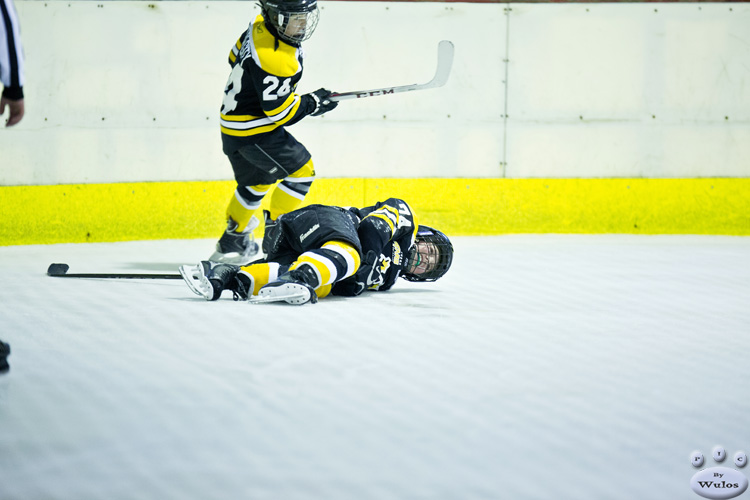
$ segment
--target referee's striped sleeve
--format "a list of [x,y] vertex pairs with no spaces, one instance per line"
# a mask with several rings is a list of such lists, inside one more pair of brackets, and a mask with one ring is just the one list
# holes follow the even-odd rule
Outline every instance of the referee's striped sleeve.
[[0,0],[0,79],[4,87],[3,96],[15,100],[23,98],[23,87],[25,83],[23,49],[20,37],[20,31],[17,13],[11,0]]

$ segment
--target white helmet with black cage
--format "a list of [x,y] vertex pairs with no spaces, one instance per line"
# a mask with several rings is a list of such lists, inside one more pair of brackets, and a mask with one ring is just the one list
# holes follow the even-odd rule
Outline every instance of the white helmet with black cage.
[[419,225],[415,241],[411,248],[403,269],[402,278],[411,281],[435,281],[445,275],[451,266],[454,250],[449,238],[443,233],[429,226]]
[[311,37],[317,25],[319,18],[319,10],[317,6],[317,0],[260,0],[261,11],[265,21],[280,39],[288,43],[297,46]]

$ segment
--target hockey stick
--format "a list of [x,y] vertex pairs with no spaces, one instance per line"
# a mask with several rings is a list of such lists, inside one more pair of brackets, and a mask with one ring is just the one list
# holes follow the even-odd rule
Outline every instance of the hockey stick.
[[89,278],[112,279],[182,279],[181,274],[138,274],[126,273],[122,274],[114,273],[67,273],[69,266],[63,263],[52,263],[47,270],[47,276],[70,278]]
[[452,42],[443,39],[438,46],[438,65],[434,77],[428,82],[424,84],[416,84],[361,91],[355,91],[339,93],[332,93],[329,97],[330,100],[335,101],[376,96],[441,87],[447,82],[451,69],[453,60],[454,48]]

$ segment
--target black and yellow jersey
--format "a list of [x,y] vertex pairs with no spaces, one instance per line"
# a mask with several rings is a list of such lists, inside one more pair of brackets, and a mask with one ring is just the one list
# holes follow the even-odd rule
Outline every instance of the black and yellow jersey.
[[241,35],[229,54],[229,60],[232,70],[226,86],[221,113],[221,130],[223,134],[236,138],[252,138],[274,130],[281,126],[293,124],[314,110],[315,104],[311,98],[297,94],[295,90],[303,72],[303,53],[301,47],[296,47],[276,38],[268,29],[264,22],[263,17],[259,15],[246,31]]
[[390,289],[399,277],[408,257],[411,247],[415,244],[418,222],[415,213],[405,201],[395,198],[390,198],[383,202],[379,202],[372,206],[359,209],[350,207],[349,211],[355,214],[360,220],[357,232],[362,246],[362,259],[360,268],[355,275],[335,284],[332,291],[332,295],[358,295],[366,290],[383,291]]

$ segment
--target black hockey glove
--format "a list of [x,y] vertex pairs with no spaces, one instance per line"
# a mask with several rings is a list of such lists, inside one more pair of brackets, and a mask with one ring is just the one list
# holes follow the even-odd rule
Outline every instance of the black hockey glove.
[[328,98],[332,92],[323,88],[321,88],[311,93],[307,94],[310,98],[312,98],[315,105],[314,110],[309,114],[313,116],[319,116],[334,109],[338,105],[338,101],[333,101]]
[[382,283],[382,277],[379,268],[379,264],[380,258],[376,252],[370,250],[362,261],[359,269],[354,275],[340,282],[336,283],[332,291],[332,295],[355,296],[361,294],[369,287],[373,285]]

